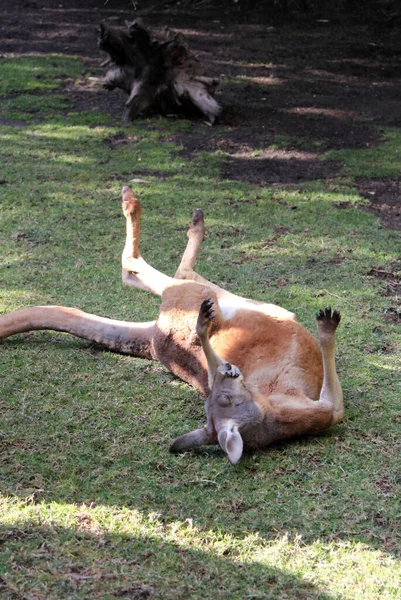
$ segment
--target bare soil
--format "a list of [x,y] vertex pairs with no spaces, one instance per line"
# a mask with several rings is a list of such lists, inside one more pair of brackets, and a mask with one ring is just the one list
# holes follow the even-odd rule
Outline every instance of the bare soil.
[[[146,24],[160,30],[165,27],[184,32],[193,50],[214,75],[222,79],[218,99],[225,109],[219,123],[213,128],[194,118],[191,130],[176,136],[175,141],[183,145],[185,155],[221,151],[225,157],[221,175],[226,178],[262,185],[292,185],[303,181],[332,178],[341,171],[341,162],[324,159],[324,152],[330,149],[363,148],[378,143],[380,126],[401,126],[401,55],[400,16],[395,2],[376,2],[379,9],[375,14],[370,1],[368,20],[362,2],[361,15],[314,15],[309,12],[301,21],[285,21],[284,15],[273,10],[261,12],[260,6],[270,4],[248,1],[228,2],[199,1],[163,2],[121,0],[2,0],[0,11],[1,22],[0,55],[63,53],[82,57],[88,68],[88,75],[100,76],[104,72],[99,66],[104,59],[97,47],[97,28],[102,19],[121,26],[125,20],[142,17]],[[401,230],[401,180],[364,180],[359,181],[359,190],[369,201],[371,210],[381,217],[383,226]],[[121,115],[125,98],[122,91],[107,92],[85,77],[81,82],[65,89],[77,110],[104,111],[112,115]],[[114,145],[124,143],[124,134],[109,141]],[[269,3],[281,7],[285,3]]]

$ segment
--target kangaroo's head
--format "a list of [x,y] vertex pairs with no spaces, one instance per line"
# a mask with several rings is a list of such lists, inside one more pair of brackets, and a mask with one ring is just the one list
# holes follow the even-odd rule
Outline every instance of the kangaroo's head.
[[245,385],[241,372],[237,367],[229,363],[224,363],[218,367],[215,375],[211,392],[206,402],[207,423],[204,428],[198,429],[177,438],[169,449],[173,452],[191,449],[203,445],[219,444],[226,454],[231,464],[236,464],[241,458],[244,446],[244,442],[251,441],[262,420],[262,415],[259,407],[253,400],[250,392]]

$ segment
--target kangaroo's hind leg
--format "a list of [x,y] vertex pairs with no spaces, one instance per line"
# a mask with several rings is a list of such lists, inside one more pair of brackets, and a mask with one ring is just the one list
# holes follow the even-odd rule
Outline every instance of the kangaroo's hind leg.
[[179,266],[174,277],[177,279],[191,280],[206,285],[216,293],[218,298],[229,297],[235,297],[232,293],[225,290],[204,278],[194,271],[198,255],[205,236],[205,230],[203,212],[201,209],[196,209],[193,214],[193,217],[187,232],[188,241]]
[[131,189],[126,185],[122,190],[122,207],[124,215],[126,219],[126,237],[125,244],[122,255],[122,280],[125,285],[139,288],[161,296],[166,287],[174,283],[173,279],[150,266],[141,256],[139,250],[140,226],[140,220],[142,209],[140,202],[134,195]]
[[205,230],[203,213],[201,209],[196,209],[193,214],[193,217],[187,232],[188,241],[179,266],[174,277],[180,279],[196,280],[200,277],[193,271],[196,263],[200,248],[205,236]]

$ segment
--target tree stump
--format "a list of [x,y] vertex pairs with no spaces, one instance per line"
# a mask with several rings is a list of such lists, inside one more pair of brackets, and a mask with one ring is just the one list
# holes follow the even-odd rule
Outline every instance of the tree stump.
[[157,40],[139,21],[133,21],[124,28],[111,27],[101,22],[100,27],[99,48],[108,54],[109,58],[103,65],[109,67],[104,79],[103,86],[109,90],[120,88],[127,92],[128,96],[122,121],[128,125],[139,114],[147,108],[155,109],[162,114],[173,111],[185,112],[188,107],[195,107],[213,123],[222,110],[215,98],[214,94],[218,81],[208,75],[204,68],[190,50],[183,35],[178,33],[164,41]]

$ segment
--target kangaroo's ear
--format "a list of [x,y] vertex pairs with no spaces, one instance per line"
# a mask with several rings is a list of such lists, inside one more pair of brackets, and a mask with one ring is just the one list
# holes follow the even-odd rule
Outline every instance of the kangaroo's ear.
[[212,433],[209,433],[205,427],[183,435],[175,439],[173,443],[170,447],[170,452],[176,452],[188,450],[202,445],[208,445],[215,444],[216,440]]
[[226,454],[230,463],[234,465],[237,464],[241,457],[243,452],[243,441],[237,427],[230,424],[226,424],[228,425],[219,430],[218,436],[218,440],[219,444]]

